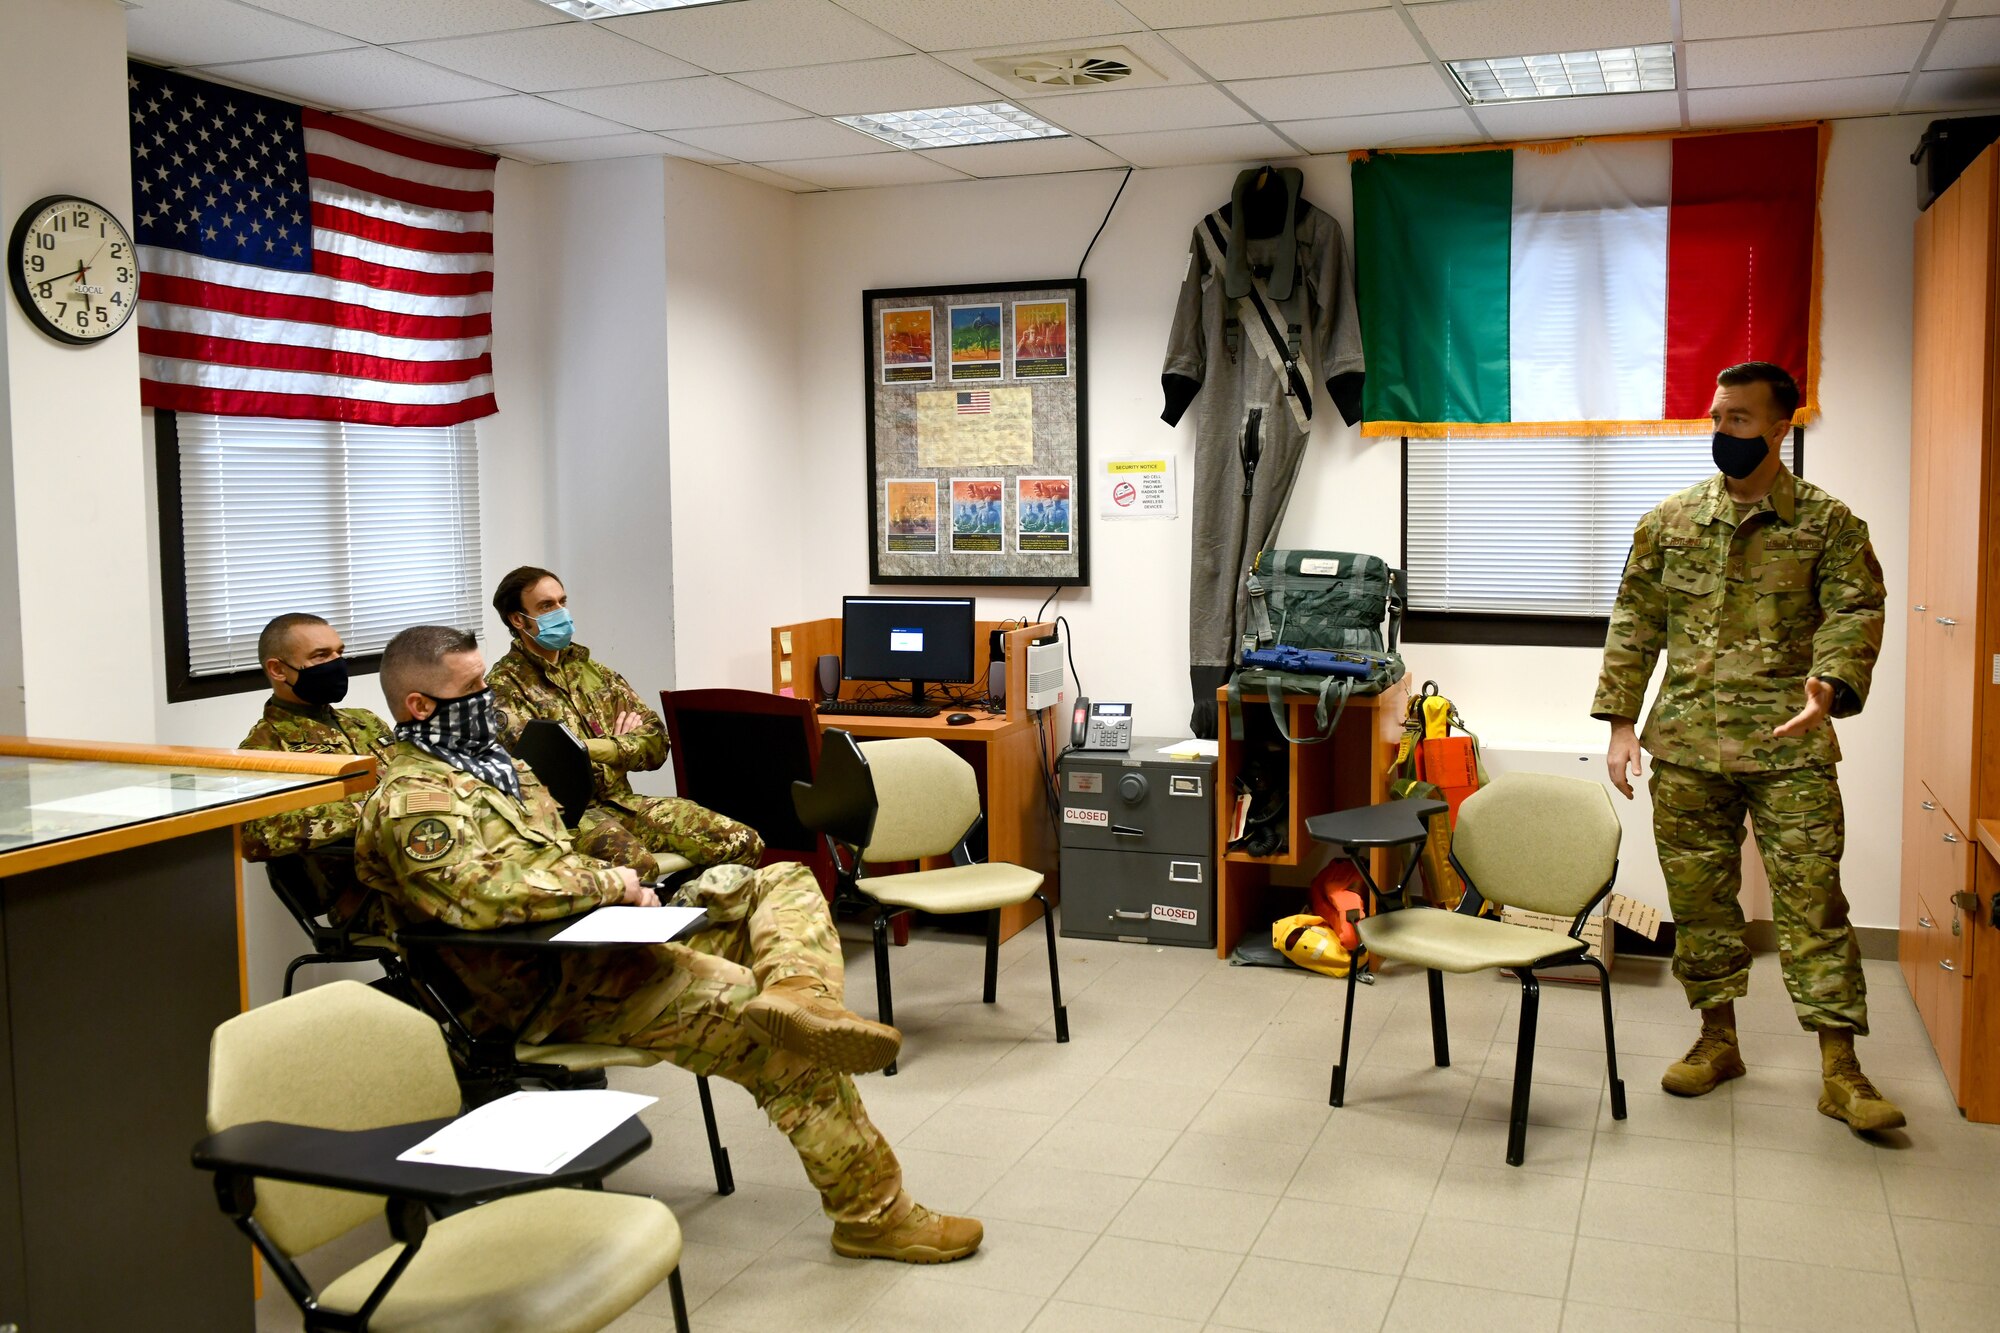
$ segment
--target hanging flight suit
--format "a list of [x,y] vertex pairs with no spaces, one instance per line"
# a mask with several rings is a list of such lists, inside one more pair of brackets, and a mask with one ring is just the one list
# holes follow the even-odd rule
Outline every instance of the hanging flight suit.
[[[1190,725],[1198,737],[1216,736],[1215,694],[1234,664],[1246,601],[1243,587],[1247,558],[1267,545],[1281,520],[1295,480],[1313,413],[1313,385],[1322,382],[1348,425],[1359,419],[1364,363],[1349,251],[1338,222],[1300,197],[1302,172],[1263,166],[1239,174],[1230,200],[1196,226],[1162,375],[1165,403],[1161,419],[1176,425],[1191,404],[1196,406],[1194,525],[1191,575],[1190,675],[1194,706]],[[1247,500],[1240,446],[1253,408],[1261,413],[1260,454]]]

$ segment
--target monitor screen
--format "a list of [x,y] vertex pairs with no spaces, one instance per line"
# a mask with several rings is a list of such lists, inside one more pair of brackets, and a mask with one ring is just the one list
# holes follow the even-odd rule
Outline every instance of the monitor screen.
[[882,597],[846,597],[843,602],[842,675],[847,680],[966,683],[974,679],[975,641],[974,599],[967,598]]

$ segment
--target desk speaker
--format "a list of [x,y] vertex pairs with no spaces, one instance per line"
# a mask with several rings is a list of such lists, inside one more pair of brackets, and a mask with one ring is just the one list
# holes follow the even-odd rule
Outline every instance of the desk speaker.
[[1006,664],[1004,660],[995,660],[990,664],[987,680],[989,698],[996,708],[1004,708],[1005,702]]
[[817,658],[815,673],[815,702],[825,702],[838,698],[841,676],[841,661],[838,655],[822,655]]

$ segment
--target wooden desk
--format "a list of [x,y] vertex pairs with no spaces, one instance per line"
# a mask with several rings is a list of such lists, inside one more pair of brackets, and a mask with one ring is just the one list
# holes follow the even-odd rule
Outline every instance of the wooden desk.
[[[1047,804],[1045,774],[1052,774],[1062,740],[1063,708],[1050,709],[1039,732],[1033,715],[1026,710],[1026,650],[1030,640],[1054,633],[1054,625],[1044,623],[1008,629],[1005,635],[1006,681],[1004,713],[990,714],[985,709],[945,706],[937,717],[920,719],[876,716],[819,716],[820,727],[844,730],[862,739],[932,736],[970,762],[979,780],[989,860],[1014,863],[1043,873],[1051,902],[1059,901],[1057,844]],[[841,621],[837,617],[772,628],[772,689],[811,696],[817,657],[841,652]],[[1040,916],[1040,905],[1032,901],[1001,910],[1001,935],[1006,939]],[[976,628],[975,679],[985,682],[990,660],[990,632],[1002,628],[1002,622],[980,622]],[[952,727],[944,719],[956,711],[971,712],[979,721]],[[863,686],[844,681],[840,697],[857,698]],[[983,696],[985,685],[965,689]]]
[[[1217,955],[1228,958],[1247,929],[1267,927],[1271,914],[1258,910],[1273,868],[1323,865],[1333,850],[1310,839],[1305,827],[1306,818],[1329,811],[1379,803],[1389,799],[1389,771],[1400,742],[1408,703],[1409,677],[1379,695],[1351,697],[1332,738],[1318,745],[1288,745],[1288,838],[1285,852],[1265,858],[1227,850],[1235,800],[1234,782],[1242,768],[1243,744],[1228,739],[1226,687],[1217,691],[1222,736],[1216,787],[1218,865]],[[1288,729],[1293,735],[1312,734],[1317,696],[1290,693],[1284,697]],[[1263,697],[1245,698],[1242,705],[1247,734],[1260,725],[1268,732],[1272,723]],[[1370,873],[1378,885],[1394,886],[1391,851],[1372,851]]]
[[0,1323],[30,1330],[139,1328],[207,1333],[247,1333],[254,1327],[253,1270],[243,1240],[218,1209],[209,1180],[191,1166],[190,1149],[205,1134],[208,1051],[212,1029],[248,1006],[243,963],[241,862],[237,826],[244,820],[323,803],[373,785],[373,759],[0,738],[0,848],[0,912]]

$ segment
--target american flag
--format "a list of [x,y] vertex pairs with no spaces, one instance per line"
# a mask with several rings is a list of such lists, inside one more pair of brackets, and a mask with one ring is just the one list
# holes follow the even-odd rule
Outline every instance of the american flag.
[[495,413],[490,357],[494,157],[432,144],[288,103],[132,62],[127,74],[140,287],[138,314],[142,404],[209,414],[306,418],[398,426],[450,425]]
[[961,414],[988,414],[991,410],[990,392],[986,390],[956,392],[956,413]]

